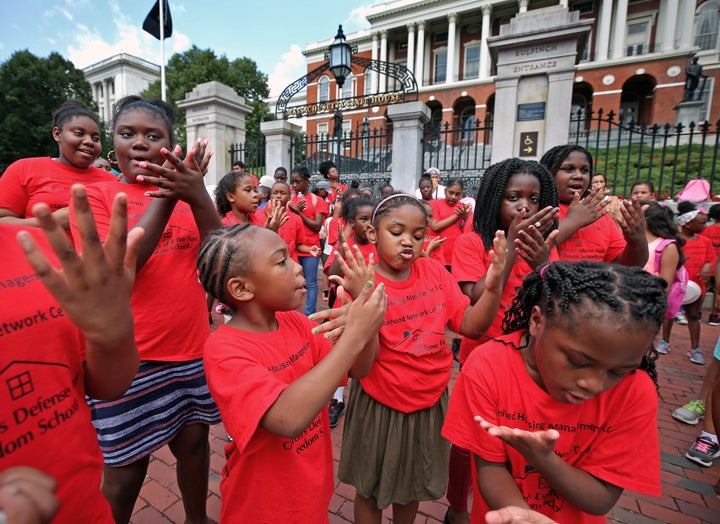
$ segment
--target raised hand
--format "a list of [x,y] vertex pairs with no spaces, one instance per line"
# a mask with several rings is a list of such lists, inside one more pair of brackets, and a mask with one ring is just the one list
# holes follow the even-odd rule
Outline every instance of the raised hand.
[[620,227],[627,242],[632,243],[646,238],[645,229],[645,213],[649,206],[646,204],[642,205],[638,202],[633,202],[629,200],[622,200],[620,207],[621,216],[619,222]]
[[592,189],[585,197],[581,198],[579,192],[575,192],[574,197],[568,208],[568,212],[566,218],[570,218],[578,229],[594,222],[603,216],[606,212],[605,208],[609,205],[611,199],[609,195],[610,191],[605,189],[600,191]]
[[558,524],[554,520],[542,514],[532,510],[515,506],[507,506],[498,510],[490,511],[485,515],[486,524]]
[[266,221],[264,227],[273,231],[277,232],[282,225],[288,220],[287,211],[278,201],[271,199],[266,207]]
[[486,273],[485,280],[485,289],[501,294],[505,283],[503,275],[506,263],[507,248],[507,244],[504,231],[497,230],[493,242],[493,247],[489,250],[489,255],[491,259],[491,263]]
[[49,522],[57,511],[59,503],[54,494],[57,487],[56,480],[43,472],[33,468],[19,466],[8,468],[0,473],[0,511],[4,518],[1,522],[9,524],[37,524]]
[[336,260],[340,266],[343,277],[336,275],[332,275],[328,278],[342,287],[349,293],[351,297],[357,297],[362,290],[362,286],[367,282],[374,282],[374,255],[371,253],[367,264],[358,246],[353,246],[355,251],[351,251],[347,243],[342,244],[344,256],[340,256],[336,251]]

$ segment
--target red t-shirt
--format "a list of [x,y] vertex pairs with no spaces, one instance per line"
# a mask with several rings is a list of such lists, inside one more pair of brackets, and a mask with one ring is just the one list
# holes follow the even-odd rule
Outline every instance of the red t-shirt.
[[[183,202],[178,202],[152,255],[137,274],[132,296],[132,307],[135,325],[135,336],[141,360],[181,362],[202,358],[203,346],[209,334],[205,293],[198,280],[196,265],[200,242],[200,236],[190,206]],[[116,181],[88,186],[88,200],[94,214],[100,238],[104,241],[108,234],[113,199],[118,192],[127,193],[128,226],[132,227],[143,215],[153,198],[143,194],[154,187],[143,184],[126,184]],[[71,214],[71,225],[74,234],[77,228],[74,218]]]
[[[568,463],[608,483],[652,496],[660,496],[660,454],[657,422],[658,396],[651,378],[643,371],[636,371],[628,375],[614,387],[579,405],[562,403],[554,399],[537,385],[527,371],[520,351],[507,344],[491,341],[469,356],[455,384],[441,435],[453,443],[488,461],[506,463],[527,504],[533,509],[550,517],[560,523],[605,523],[605,517],[589,515],[558,495],[539,473],[532,468],[518,451],[487,433],[473,418],[478,414],[493,424],[533,431],[557,429],[561,435],[553,450]],[[477,470],[473,468],[474,500],[471,517],[471,524],[484,523],[487,508],[477,486]],[[515,332],[501,339],[518,347],[523,332]],[[629,449],[627,443],[642,443]]]
[[[221,222],[223,226],[227,227],[242,224],[237,217],[231,210],[222,218]],[[265,224],[265,215],[260,213],[263,211],[259,209],[255,212],[257,213],[248,214],[249,224],[264,226]]]
[[339,236],[340,230],[344,229],[345,225],[345,221],[341,218],[333,217],[327,222],[327,232],[326,243],[335,246],[339,240]]
[[66,165],[49,157],[24,158],[11,164],[0,178],[0,208],[9,210],[25,218],[32,217],[32,207],[39,202],[48,204],[52,211],[68,207],[71,194],[70,189],[74,183],[90,184],[103,181],[112,181],[116,178],[109,172],[92,166],[84,169]]
[[[474,232],[462,234],[456,243],[452,264],[452,275],[458,283],[467,282],[474,283],[484,277],[492,261],[485,249],[480,235]],[[502,321],[513,300],[521,288],[525,277],[534,271],[533,269],[522,257],[518,256],[512,268],[502,293],[500,307],[493,323],[484,336],[477,341],[463,336],[460,348],[459,361],[464,363],[471,351],[479,345],[503,334]],[[550,262],[558,261],[558,256],[555,248],[550,251]]]
[[700,277],[700,270],[705,263],[710,263],[712,270],[716,257],[714,248],[711,240],[705,236],[697,235],[695,239],[688,239],[682,248],[683,253],[686,258],[684,265],[688,273],[689,278],[700,286],[702,293],[705,294],[705,282]]
[[296,262],[298,262],[298,257],[297,244],[306,244],[305,228],[300,217],[291,212],[287,212],[287,221],[278,228],[278,233],[288,246],[288,248],[291,258]]
[[328,522],[328,508],[334,487],[332,448],[327,408],[323,409],[299,436],[290,439],[268,432],[260,426],[261,419],[285,389],[319,362],[333,348],[329,340],[310,332],[317,325],[295,311],[275,313],[279,329],[266,333],[246,332],[222,325],[209,338],[205,347],[204,364],[210,391],[219,408],[225,427],[234,440],[225,447],[226,460],[221,485],[221,522],[288,522],[313,524]]
[[[612,262],[624,252],[626,242],[620,230],[609,215],[604,215],[596,221],[580,229],[558,247],[559,256],[561,260],[576,262],[584,260],[589,261]],[[567,215],[569,204],[559,203],[559,217],[562,221]]]
[[85,397],[82,336],[79,331],[64,315],[62,310],[28,263],[16,239],[17,231],[26,230],[33,236],[43,252],[55,263],[55,257],[39,229],[0,223],[0,243],[3,247],[3,262],[0,267],[0,381],[4,385],[0,389],[0,471],[17,466],[26,466],[39,469],[54,477],[58,484],[56,495],[61,503],[53,523],[68,524],[81,522],[113,523],[110,508],[100,490],[103,460]]
[[[430,253],[429,258],[437,261],[444,265],[445,263],[444,244],[441,244]],[[423,244],[423,250],[426,251],[429,245],[430,241],[436,238],[441,236],[441,234],[434,231],[428,227],[427,232],[427,237]]]
[[409,413],[435,405],[448,385],[452,366],[452,353],[445,341],[445,326],[458,333],[469,301],[442,265],[423,256],[413,262],[410,275],[405,281],[391,281],[376,273],[376,282],[385,284],[388,299],[385,320],[379,331],[379,355],[369,374],[360,380],[365,391],[377,401],[395,410]]
[[[444,265],[451,265],[453,257],[453,252],[456,240],[461,234],[472,230],[473,214],[469,213],[467,219],[460,219],[453,223],[442,231],[437,232],[438,236],[445,237],[446,239],[443,245],[443,252],[445,261]],[[453,206],[447,205],[447,199],[435,199],[428,201],[433,208],[434,212],[433,220],[438,221],[453,216],[460,202],[456,202]]]
[[[317,214],[323,213],[323,220],[327,216],[329,209],[327,202],[313,193],[308,193],[299,198],[297,193],[293,193],[290,203],[295,205],[302,200],[306,200],[306,206],[301,213],[310,219],[315,220]],[[303,224],[305,230],[306,244],[310,247],[315,246],[320,247],[319,233],[312,230]],[[309,255],[300,255],[303,256],[311,256]]]
[[715,252],[716,257],[720,255],[720,224],[712,224],[714,225],[707,226],[704,231],[699,234],[710,239],[713,245]]
[[334,203],[337,198],[338,198],[347,191],[347,185],[339,183],[337,185],[337,190],[331,187],[328,193],[327,199],[329,203]]

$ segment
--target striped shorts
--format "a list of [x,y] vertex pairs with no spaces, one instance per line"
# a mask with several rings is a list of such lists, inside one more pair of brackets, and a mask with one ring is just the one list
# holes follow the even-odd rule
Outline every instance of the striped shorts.
[[219,412],[208,390],[201,358],[187,362],[171,362],[141,361],[139,370],[126,394],[118,400],[102,401],[85,397],[91,410],[93,424],[97,433],[105,464],[109,466],[125,466],[145,457],[170,442],[185,425],[199,423],[211,425],[220,422]]

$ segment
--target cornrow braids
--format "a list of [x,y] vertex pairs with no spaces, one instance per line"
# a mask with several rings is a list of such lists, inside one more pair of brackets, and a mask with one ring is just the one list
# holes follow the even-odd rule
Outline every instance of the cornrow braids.
[[232,210],[232,206],[226,195],[229,193],[234,193],[237,187],[240,183],[243,177],[250,177],[250,173],[242,172],[230,171],[218,182],[214,192],[215,202],[218,213],[220,217],[223,217]]
[[254,254],[253,243],[258,226],[253,226],[249,224],[238,224],[226,228],[222,228],[209,233],[200,246],[197,263],[198,277],[205,291],[223,303],[230,304],[225,289],[229,279],[238,276],[245,276],[250,270],[250,262]]
[[593,162],[591,153],[583,147],[577,144],[567,144],[553,147],[544,154],[540,160],[540,163],[547,168],[554,177],[557,172],[564,161],[572,152],[577,151],[583,153],[587,158],[590,169],[590,180],[592,180],[593,173],[592,172]]
[[174,144],[174,132],[173,127],[176,121],[176,113],[172,105],[160,99],[145,99],[138,96],[132,95],[123,98],[117,102],[113,115],[113,130],[118,119],[123,113],[134,110],[144,110],[158,117],[164,124],[167,131],[170,144]]
[[53,127],[57,127],[58,129],[62,129],[63,124],[72,118],[78,116],[85,116],[94,121],[98,128],[101,128],[100,122],[96,114],[86,106],[80,102],[75,100],[66,100],[53,114]]
[[[533,306],[539,306],[547,317],[563,316],[571,324],[583,308],[603,309],[613,313],[619,322],[647,327],[656,332],[662,324],[667,306],[664,281],[639,268],[585,261],[579,262],[560,261],[540,268],[526,277],[521,288],[504,317],[502,326],[505,333],[528,329]],[[646,355],[639,368],[647,371],[657,385],[653,356]]]
[[[492,165],[487,169],[481,180],[476,199],[477,204],[482,206],[482,212],[475,212],[473,220],[473,229],[481,238],[486,251],[492,248],[495,233],[498,229],[502,229],[500,222],[500,212],[507,186],[511,177],[516,174],[529,174],[534,176],[540,181],[540,193],[539,210],[549,206],[558,207],[558,193],[554,179],[547,169],[537,162],[522,160],[518,158],[510,158]],[[545,233],[545,238],[556,227],[556,225]]]
[[[678,228],[674,221],[674,214],[671,208],[654,201],[650,201],[640,203],[648,206],[645,215],[645,221],[647,230],[655,236],[666,239],[674,239],[679,253],[678,269],[686,261],[682,248],[686,242],[684,238],[680,235]],[[655,253],[650,253],[650,259],[654,260]]]
[[388,214],[392,211],[405,205],[411,205],[416,207],[422,211],[424,217],[427,218],[427,214],[423,205],[413,196],[398,192],[387,196],[378,203],[372,215],[372,224],[376,229],[380,218]]

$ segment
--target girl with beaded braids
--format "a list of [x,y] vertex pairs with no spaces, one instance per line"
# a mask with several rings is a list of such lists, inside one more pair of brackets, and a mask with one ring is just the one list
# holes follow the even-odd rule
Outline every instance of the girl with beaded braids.
[[[136,279],[131,299],[140,366],[127,393],[115,401],[88,399],[104,460],[102,491],[108,500],[117,523],[128,523],[146,475],[150,454],[166,444],[177,459],[177,480],[188,524],[205,524],[209,522],[206,511],[209,464],[209,424],[219,423],[219,413],[208,391],[202,364],[203,346],[209,334],[205,295],[197,279],[195,264],[201,240],[210,231],[220,227],[220,219],[203,183],[203,175],[212,154],[206,152],[207,141],[197,141],[182,161],[180,146],[173,147],[174,110],[163,101],[130,96],[117,102],[113,122],[113,142],[121,175],[119,179],[87,186],[88,201],[96,219],[100,241],[104,241],[109,232],[110,209],[115,195],[123,191],[127,196],[128,227],[143,227],[145,234],[139,244]],[[71,226],[75,229],[75,217],[71,214]]]
[[[376,281],[384,284],[388,297],[388,305],[384,323],[379,331],[379,349],[376,360],[367,376],[351,382],[338,475],[340,480],[356,487],[354,514],[357,523],[380,523],[383,509],[392,505],[394,522],[414,522],[420,500],[433,500],[444,496],[446,486],[449,443],[440,437],[440,428],[446,410],[453,355],[445,340],[446,326],[459,334],[477,338],[488,328],[496,314],[501,292],[500,277],[505,261],[505,239],[502,230],[497,233],[489,256],[493,262],[486,280],[486,293],[472,306],[441,263],[421,255],[428,225],[424,205],[411,195],[395,193],[380,201],[373,212],[371,225],[367,227],[367,238],[376,245],[378,262],[374,267]],[[347,289],[353,297],[359,294],[363,280],[356,275],[356,269],[365,266],[361,263],[356,267],[343,267],[344,278],[331,277]],[[356,248],[357,259],[363,260],[360,251]]]
[[32,213],[32,207],[37,203],[47,203],[56,219],[65,230],[69,230],[69,212],[70,190],[74,183],[90,184],[96,182],[113,180],[113,175],[92,165],[101,151],[101,132],[99,120],[95,114],[80,102],[70,100],[63,103],[53,115],[52,137],[58,143],[58,158],[47,157],[25,158],[12,163],[0,178],[0,222],[35,227],[39,227],[39,221]]
[[483,523],[486,511],[510,505],[536,510],[560,523],[605,523],[604,515],[612,508],[625,488],[658,497],[661,493],[658,431],[656,419],[658,405],[652,341],[664,318],[666,305],[663,281],[639,268],[593,262],[556,262],[535,271],[526,278],[503,323],[505,335],[469,355],[455,385],[442,434],[452,442],[473,451],[477,473],[471,523]]
[[[484,294],[486,273],[491,263],[489,253],[496,230],[504,231],[509,244],[516,247],[508,251],[503,279],[501,303],[492,325],[480,340],[462,337],[458,359],[462,364],[476,347],[502,334],[501,322],[524,278],[539,266],[558,259],[557,253],[552,244],[556,235],[557,192],[553,178],[545,168],[536,162],[512,158],[492,165],[484,174],[478,191],[477,202],[483,202],[483,213],[475,213],[472,232],[461,235],[457,241],[453,256],[452,275],[473,304]],[[450,455],[447,497],[449,504],[447,520],[452,523],[466,521],[472,469],[470,452],[452,445]]]
[[569,261],[590,260],[605,262],[615,262],[623,265],[643,267],[648,257],[647,242],[645,234],[644,213],[645,208],[639,202],[623,201],[620,206],[620,216],[616,226],[611,217],[607,216],[606,208],[611,201],[608,190],[591,189],[593,159],[589,151],[575,143],[550,148],[543,156],[540,161],[554,177],[557,185],[560,213],[559,233],[556,239],[560,259]]
[[[310,319],[295,310],[303,304],[307,293],[301,265],[293,260],[283,239],[269,229],[243,224],[212,232],[202,244],[197,263],[199,277],[206,291],[232,309],[232,319],[212,334],[205,345],[204,358],[209,387],[220,409],[225,427],[233,440],[226,448],[227,459],[220,488],[222,497],[220,522],[290,522],[302,524],[327,523],[329,502],[334,488],[332,446],[326,404],[336,388],[347,376],[362,377],[374,361],[378,346],[377,331],[384,318],[386,299],[383,285],[373,286],[372,271],[363,273],[362,293],[349,307],[342,287],[337,291],[345,307],[318,312]],[[319,325],[312,319],[334,319]]]

